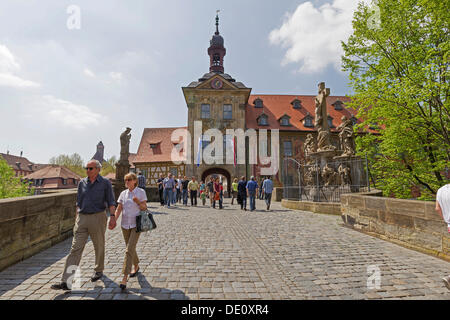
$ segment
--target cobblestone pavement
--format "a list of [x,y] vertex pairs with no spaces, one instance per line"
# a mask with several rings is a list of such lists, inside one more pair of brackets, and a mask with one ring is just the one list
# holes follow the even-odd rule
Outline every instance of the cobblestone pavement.
[[[272,204],[272,211],[258,210],[251,212],[240,211],[226,199],[224,210],[215,210],[205,207],[192,208],[179,205],[172,209],[160,208],[158,204],[150,204],[159,228],[150,233],[142,234],[137,247],[141,262],[141,273],[128,282],[128,292],[122,294],[118,284],[122,278],[121,271],[124,255],[124,241],[119,227],[112,231],[108,230],[106,235],[107,239],[104,277],[94,284],[89,279],[93,272],[94,254],[92,243],[87,243],[81,263],[81,288],[68,293],[50,289],[51,284],[59,282],[61,272],[71,244],[71,238],[7,269],[0,273],[0,299],[206,299],[450,299],[450,292],[443,284],[441,278],[450,273],[450,263],[343,227],[341,217],[284,209],[277,203]],[[380,289],[368,289],[369,266],[377,266],[381,274]],[[263,202],[258,200],[257,207],[264,208]]]

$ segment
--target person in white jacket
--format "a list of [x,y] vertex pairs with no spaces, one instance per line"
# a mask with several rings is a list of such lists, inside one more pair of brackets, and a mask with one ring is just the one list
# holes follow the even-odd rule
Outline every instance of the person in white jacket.
[[[441,216],[446,223],[447,223],[448,231],[450,234],[450,184],[446,184],[437,191],[436,200],[436,210]],[[447,288],[450,290],[450,275],[444,277],[443,280]]]

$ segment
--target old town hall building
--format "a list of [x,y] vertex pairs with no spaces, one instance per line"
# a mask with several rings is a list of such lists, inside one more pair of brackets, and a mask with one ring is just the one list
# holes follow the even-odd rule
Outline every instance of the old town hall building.
[[[281,186],[283,184],[281,172],[284,158],[288,157],[300,160],[304,159],[303,144],[308,133],[315,133],[314,125],[315,101],[316,92],[310,95],[283,95],[251,94],[252,89],[225,73],[224,62],[226,51],[224,44],[224,39],[219,32],[219,18],[216,16],[216,30],[210,42],[210,46],[207,51],[210,59],[210,71],[197,80],[182,88],[188,111],[187,127],[177,128],[145,128],[138,150],[133,162],[137,170],[142,172],[147,178],[147,184],[154,186],[161,173],[165,175],[170,172],[176,175],[186,175],[190,177],[194,175],[199,179],[203,180],[212,174],[220,175],[226,180],[225,184],[229,189],[233,178],[243,176],[260,176],[260,164],[248,164],[248,140],[246,146],[247,152],[245,164],[222,164],[208,165],[203,162],[197,167],[196,162],[198,143],[194,139],[194,125],[195,121],[201,121],[203,133],[208,129],[215,128],[220,129],[226,141],[226,129],[256,129],[279,130],[279,148],[280,170],[273,177],[275,185]],[[346,106],[349,101],[349,97],[341,96],[329,96],[327,100],[328,120],[332,135],[332,143],[337,146],[338,142],[336,130],[344,115],[355,123],[359,122],[356,118],[356,111]],[[172,161],[171,154],[174,147],[181,149],[189,145],[179,144],[183,138],[172,140],[172,134],[175,130],[186,128],[190,134],[190,161],[181,164]],[[265,147],[270,155],[270,140]],[[203,149],[208,142],[202,144]],[[224,146],[224,151],[230,146]]]

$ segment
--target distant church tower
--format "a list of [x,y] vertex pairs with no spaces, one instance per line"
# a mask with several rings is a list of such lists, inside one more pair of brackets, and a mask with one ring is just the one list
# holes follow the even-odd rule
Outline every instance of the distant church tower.
[[[235,80],[228,74],[224,73],[224,58],[226,51],[224,44],[224,39],[219,32],[219,18],[217,14],[216,19],[216,30],[210,41],[210,45],[207,51],[210,59],[209,73],[204,74],[198,81],[191,82],[188,86],[182,88],[188,110],[188,129],[191,139],[190,164],[186,164],[186,175],[190,177],[194,174],[200,181],[211,175],[222,175],[226,180],[227,191],[230,191],[233,178],[247,175],[246,164],[226,164],[226,152],[234,150],[229,148],[232,137],[226,136],[226,129],[240,129],[245,130],[245,115],[247,103],[251,92],[251,88],[247,88],[244,84]],[[223,133],[224,157],[222,164],[206,164],[204,161],[197,167],[197,158],[199,142],[194,140],[194,125],[195,121],[201,121],[203,133],[212,128],[218,129]],[[202,147],[205,148],[212,140],[204,136]]]
[[106,162],[106,160],[104,158],[104,146],[101,140],[97,145],[97,150],[95,154],[92,158],[92,160],[97,160],[101,163]]

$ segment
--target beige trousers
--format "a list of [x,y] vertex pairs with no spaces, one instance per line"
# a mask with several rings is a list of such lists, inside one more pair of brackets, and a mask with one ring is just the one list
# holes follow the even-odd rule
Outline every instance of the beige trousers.
[[86,214],[78,213],[73,231],[74,235],[70,252],[66,260],[61,280],[63,282],[67,282],[68,278],[74,273],[80,262],[84,248],[87,242],[89,235],[93,243],[95,254],[95,272],[102,272],[104,269],[105,245],[105,235],[107,223],[107,216],[105,211],[92,214]]
[[123,266],[123,274],[126,275],[130,274],[132,265],[136,265],[139,264],[139,259],[136,251],[136,247],[140,234],[136,232],[136,228],[126,229],[122,228],[123,235],[126,245],[126,251],[125,258]]
[[215,192],[209,192],[210,204],[212,207],[214,200],[215,196]]

